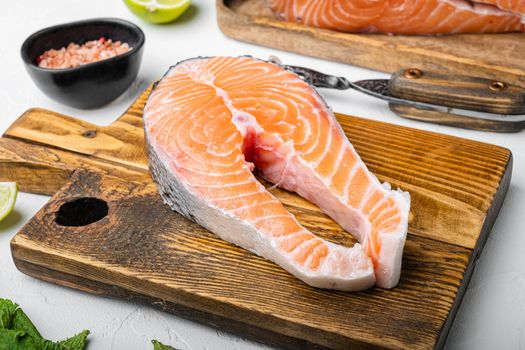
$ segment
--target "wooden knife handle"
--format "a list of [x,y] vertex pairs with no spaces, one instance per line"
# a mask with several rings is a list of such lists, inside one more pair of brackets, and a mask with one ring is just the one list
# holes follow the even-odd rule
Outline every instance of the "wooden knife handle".
[[450,107],[499,114],[525,114],[525,89],[520,87],[511,85],[505,82],[469,76],[449,75],[425,71],[418,69],[412,68],[399,71],[393,74],[389,84],[389,90],[392,96],[409,100],[428,103]]

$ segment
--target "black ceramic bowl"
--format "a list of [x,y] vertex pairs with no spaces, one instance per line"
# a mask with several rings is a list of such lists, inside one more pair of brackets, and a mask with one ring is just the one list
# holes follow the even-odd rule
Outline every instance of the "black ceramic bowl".
[[[130,85],[136,77],[140,66],[145,38],[144,34],[139,27],[127,21],[111,18],[100,18],[63,24],[43,29],[29,36],[22,45],[21,54],[25,66],[31,77],[40,90],[53,99],[64,104],[77,108],[90,109],[102,106],[112,101],[122,94]],[[112,58],[84,65],[76,68],[60,69],[50,69],[37,67],[37,57],[50,48],[58,49],[72,43],[82,44],[87,41],[99,39],[101,37],[128,43],[132,50]]]

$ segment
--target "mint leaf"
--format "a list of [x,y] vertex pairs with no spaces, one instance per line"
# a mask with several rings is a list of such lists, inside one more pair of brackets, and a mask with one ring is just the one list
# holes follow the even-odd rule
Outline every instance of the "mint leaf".
[[60,344],[64,349],[69,350],[82,350],[85,348],[87,341],[87,337],[90,333],[89,329],[84,331],[73,336],[67,339],[61,341],[57,344]]
[[28,348],[28,350],[30,349],[41,350],[66,350],[58,343],[52,342],[52,341],[41,338],[33,338],[28,335],[28,337],[32,339],[35,343],[34,348]]
[[67,348],[62,347],[59,343],[55,343],[51,341],[41,338],[34,338],[29,334],[23,331],[19,330],[14,330],[0,329],[0,350],[67,350]]
[[12,329],[25,331],[27,334],[34,338],[42,338],[41,334],[38,331],[34,325],[28,317],[19,306],[15,304],[17,308],[14,315],[12,319],[11,328]]
[[59,344],[51,341],[40,338],[35,338],[30,335],[22,330],[18,330],[0,329],[0,350],[67,350]]
[[29,318],[18,305],[7,299],[0,299],[0,350],[84,350],[87,342],[87,337],[90,332],[86,330],[70,338],[57,342],[53,342],[43,338]]
[[178,350],[170,346],[165,345],[156,340],[152,340],[153,346],[153,350]]
[[11,329],[11,323],[17,308],[18,308],[18,305],[13,303],[9,300],[0,298],[0,329]]
[[3,329],[17,330],[24,331],[32,337],[37,338],[42,338],[40,334],[36,328],[27,316],[19,306],[11,301],[6,299],[0,299],[0,328]]
[[[18,331],[10,330],[4,328],[0,328],[0,350],[16,350],[20,349],[20,350],[24,349],[22,344],[22,340],[26,334],[22,331]],[[28,348],[30,347],[25,346]]]

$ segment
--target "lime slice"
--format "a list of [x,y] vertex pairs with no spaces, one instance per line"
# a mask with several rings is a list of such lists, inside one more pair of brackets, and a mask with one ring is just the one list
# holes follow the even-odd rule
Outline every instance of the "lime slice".
[[17,186],[15,182],[0,182],[0,222],[13,210],[16,200],[18,191]]
[[157,24],[168,23],[173,21],[183,14],[191,4],[191,0],[123,0],[127,6],[135,15],[148,22]]

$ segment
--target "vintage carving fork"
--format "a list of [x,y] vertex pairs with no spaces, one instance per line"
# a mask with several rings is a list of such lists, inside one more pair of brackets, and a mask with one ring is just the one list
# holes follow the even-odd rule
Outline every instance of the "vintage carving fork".
[[285,68],[296,73],[312,85],[321,88],[329,88],[342,90],[353,89],[388,102],[390,109],[401,117],[446,125],[478,130],[500,132],[518,132],[525,128],[525,89],[505,82],[469,76],[449,75],[424,71],[416,68],[404,69],[393,74],[390,79],[377,79],[352,82],[345,78],[325,74],[308,68],[285,65],[281,65]]

